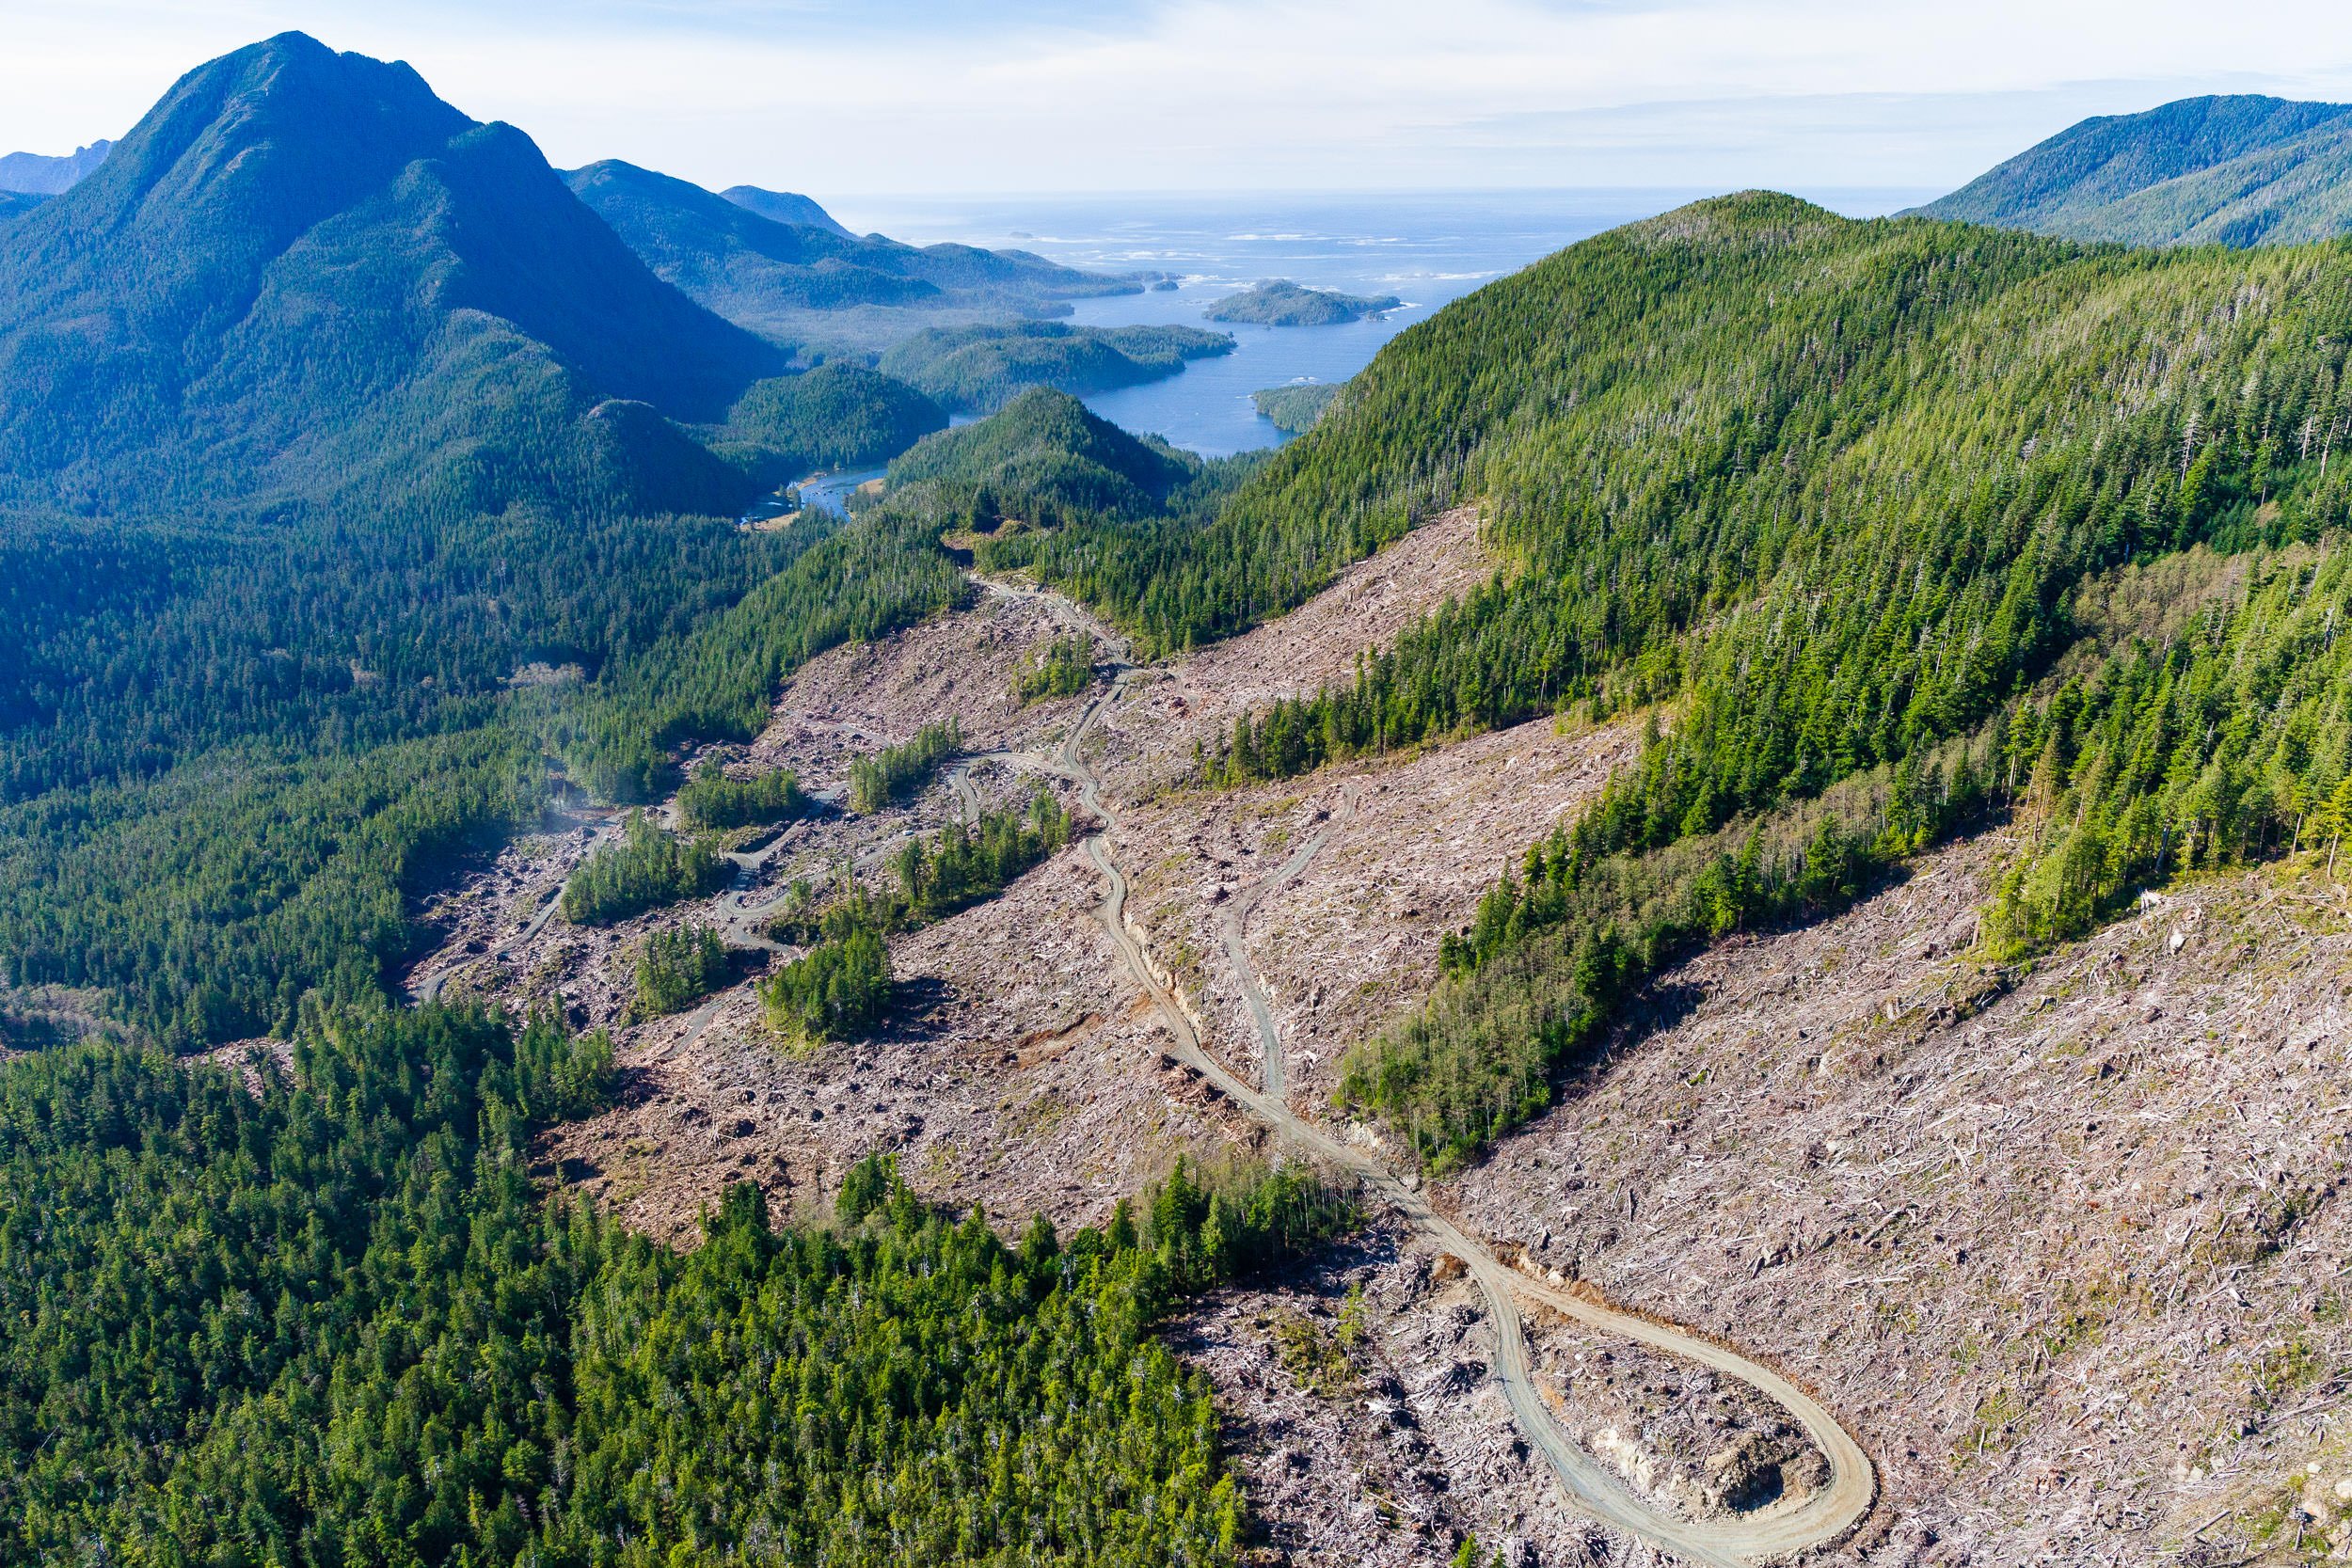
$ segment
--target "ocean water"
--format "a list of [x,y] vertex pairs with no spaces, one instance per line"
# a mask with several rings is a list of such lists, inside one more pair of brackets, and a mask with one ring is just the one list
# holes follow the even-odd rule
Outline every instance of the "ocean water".
[[[846,198],[827,206],[847,226],[923,245],[950,239],[995,248],[1019,248],[1092,271],[1161,271],[1182,280],[1176,290],[1073,301],[1072,322],[1098,325],[1187,324],[1231,332],[1239,345],[1232,355],[1194,361],[1172,378],[1087,397],[1094,412],[1130,430],[1160,434],[1178,445],[1212,457],[1282,443],[1285,435],[1254,412],[1251,391],[1295,383],[1345,381],[1390,339],[1461,295],[1585,237],[1694,199],[1698,191],[1606,189],[1368,195],[1297,194]],[[1202,312],[1215,300],[1276,277],[1355,294],[1398,296],[1405,306],[1380,318],[1327,326],[1279,327],[1206,322]],[[1927,192],[1843,190],[1801,193],[1850,216],[1874,215],[1930,198]]]

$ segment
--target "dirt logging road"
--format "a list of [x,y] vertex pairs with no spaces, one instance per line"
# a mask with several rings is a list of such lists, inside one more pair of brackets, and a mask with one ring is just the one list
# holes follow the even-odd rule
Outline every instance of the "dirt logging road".
[[[1787,1379],[1727,1348],[1662,1323],[1616,1310],[1520,1273],[1456,1227],[1379,1161],[1295,1115],[1286,1101],[1284,1053],[1271,1004],[1247,954],[1242,927],[1261,900],[1300,876],[1356,809],[1352,789],[1336,816],[1273,872],[1238,895],[1220,921],[1221,933],[1260,1038],[1263,1090],[1248,1085],[1204,1049],[1200,1026],[1179,999],[1168,972],[1151,958],[1126,912],[1129,880],[1111,849],[1108,834],[1119,819],[1102,800],[1100,778],[1084,755],[1084,739],[1104,710],[1122,698],[1134,670],[1114,654],[1112,688],[1094,699],[1054,753],[995,752],[974,758],[1054,773],[1073,783],[1103,827],[1083,839],[1083,849],[1104,879],[1107,892],[1096,913],[1136,980],[1152,998],[1177,1045],[1173,1053],[1294,1148],[1357,1177],[1369,1191],[1465,1263],[1488,1305],[1498,1344],[1496,1371],[1518,1425],[1574,1500],[1592,1515],[1685,1559],[1724,1568],[1786,1556],[1837,1540],[1855,1528],[1875,1502],[1876,1471],[1862,1448],[1823,1406]],[[1727,1522],[1703,1522],[1673,1517],[1637,1496],[1567,1433],[1543,1402],[1534,1383],[1518,1300],[1522,1296],[1580,1323],[1693,1361],[1746,1384],[1783,1407],[1804,1429],[1828,1464],[1827,1484]]]

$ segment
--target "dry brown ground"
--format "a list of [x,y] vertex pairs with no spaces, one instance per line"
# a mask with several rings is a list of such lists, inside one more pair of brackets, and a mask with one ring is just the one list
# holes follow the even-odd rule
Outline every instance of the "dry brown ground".
[[2352,1213],[2341,1200],[2352,1097],[2346,1056],[2352,917],[2342,892],[2284,871],[2202,883],[2017,976],[2010,987],[1962,954],[2000,846],[1989,839],[1931,856],[1910,880],[1819,927],[1727,943],[1665,977],[1653,1010],[1552,1112],[1446,1193],[1464,1221],[1626,1301],[1723,1334],[1808,1384],[1854,1428],[1881,1464],[1885,1498],[1877,1520],[1841,1561],[2002,1563],[2239,1560],[2288,1514],[2287,1472],[2318,1461],[2326,1482],[2346,1474],[2342,1370],[2352,1362],[2345,1287]]
[[1424,996],[1437,979],[1438,939],[1468,925],[1481,896],[1531,843],[1582,806],[1639,745],[1638,724],[1563,734],[1547,720],[1392,760],[1328,768],[1311,778],[1234,792],[1165,794],[1124,812],[1112,842],[1136,886],[1133,907],[1156,956],[1174,972],[1230,1067],[1248,1081],[1260,1081],[1257,1037],[1224,945],[1226,914],[1248,887],[1279,872],[1295,849],[1317,832],[1329,833],[1323,848],[1292,881],[1267,893],[1241,927],[1246,951],[1274,1004],[1289,1066],[1290,1101],[1301,1110],[1328,1103],[1341,1053]]
[[[2270,1523],[2325,1550],[2352,1469],[2337,1370],[2348,1365],[2340,1182],[2352,1108],[2345,1059],[2348,921],[2340,895],[2270,873],[2205,884],[2006,983],[1964,958],[1998,843],[1930,856],[1908,881],[1819,927],[1736,941],[1682,967],[1562,1105],[1446,1191],[1462,1221],[1631,1305],[1718,1332],[1809,1384],[1858,1432],[1883,1468],[1883,1507],[1835,1560],[1870,1563],[2235,1561]],[[1189,1152],[1256,1142],[1232,1107],[1161,1055],[1165,1037],[1092,915],[1101,880],[1073,850],[991,903],[893,943],[914,1007],[887,1038],[793,1058],[762,1031],[746,985],[691,1015],[623,1029],[624,1103],[551,1139],[545,1155],[638,1227],[681,1238],[727,1180],[754,1177],[787,1206],[823,1202],[849,1161],[894,1148],[917,1190],[1013,1225],[1035,1211],[1085,1223]],[[1421,531],[1281,624],[1133,683],[1090,739],[1121,820],[1114,840],[1156,957],[1176,972],[1215,1051],[1254,1079],[1258,1049],[1224,943],[1224,911],[1319,832],[1329,841],[1299,877],[1266,893],[1239,929],[1274,999],[1300,1111],[1327,1104],[1337,1054],[1426,992],[1438,941],[1532,838],[1581,805],[1636,742],[1626,727],[1564,735],[1544,723],[1265,788],[1208,795],[1181,788],[1193,746],[1245,706],[1344,674],[1358,651],[1489,568],[1465,515]],[[1303,1563],[1447,1561],[1463,1529],[1517,1561],[1649,1563],[1653,1554],[1578,1521],[1516,1435],[1493,1382],[1484,1319],[1420,1243],[1382,1227],[1294,1275],[1200,1303],[1176,1338],[1215,1381],[1269,1547]],[[1023,653],[1083,619],[1052,600],[1015,592],[873,647],[827,654],[789,684],[770,731],[730,762],[795,768],[809,785],[837,786],[850,757],[954,713],[975,747],[1040,752],[1059,743],[1081,701],[1017,707],[1004,696]],[[747,856],[738,890],[609,934],[526,927],[601,821],[524,843],[439,911],[451,942],[421,969],[517,1006],[552,987],[585,1022],[616,1013],[636,932],[658,920],[719,919],[740,936],[790,878],[875,859],[955,809],[939,787],[897,813],[814,820]],[[1569,1427],[1663,1504],[1705,1510],[1729,1471],[1772,1458],[1772,1418],[1699,1373],[1534,1320],[1539,1367]],[[1363,1285],[1367,1329],[1338,1393],[1295,1352],[1334,1327],[1349,1283]],[[993,764],[973,779],[987,798],[1016,800],[1031,784]]]
[[[749,983],[769,958],[747,951],[744,982],[686,1016],[627,1023],[633,957],[647,931],[693,920],[718,925],[747,948],[793,879],[825,879],[845,857],[868,871],[909,835],[939,827],[958,810],[952,791],[934,785],[902,808],[859,818],[829,811],[738,857],[743,873],[726,893],[605,928],[576,928],[543,915],[570,870],[618,820],[597,813],[512,846],[494,865],[428,911],[446,938],[410,977],[411,990],[489,997],[516,1009],[554,997],[578,1026],[614,1025],[625,1094],[613,1112],[550,1135],[545,1163],[609,1202],[628,1224],[681,1240],[730,1180],[757,1179],[782,1206],[827,1202],[841,1171],[872,1148],[893,1148],[918,1192],[1013,1221],[1042,1211],[1062,1223],[1089,1223],[1185,1154],[1258,1144],[1258,1131],[1163,1053],[1155,1023],[1092,915],[1100,879],[1073,850],[994,900],[892,942],[908,1014],[884,1039],[794,1058],[763,1027]],[[830,651],[787,682],[769,728],[753,744],[708,753],[737,770],[792,768],[805,785],[837,801],[850,759],[953,716],[972,751],[1049,752],[1089,699],[1016,704],[1010,690],[1023,657],[1069,629],[1087,629],[1108,654],[1124,650],[1118,636],[1058,597],[991,584],[971,608],[876,643]],[[1193,708],[1226,715],[1200,693],[1223,693],[1251,663],[1296,670],[1301,687],[1350,668],[1356,653],[1487,569],[1468,513],[1442,518],[1348,574],[1322,598],[1250,640],[1247,660],[1227,648],[1179,666],[1151,692],[1191,691]],[[1107,739],[1144,771],[1190,756],[1189,730],[1152,721],[1165,705],[1127,700]],[[1195,796],[1194,809],[1215,835],[1263,815],[1251,796]],[[971,780],[984,800],[1015,802],[1038,783],[1005,764],[979,763]]]

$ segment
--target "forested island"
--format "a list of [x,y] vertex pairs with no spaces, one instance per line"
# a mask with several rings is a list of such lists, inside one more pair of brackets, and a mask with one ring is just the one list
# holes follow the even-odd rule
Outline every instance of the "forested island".
[[1311,289],[1286,279],[1273,279],[1213,303],[1204,313],[1213,321],[1285,326],[1340,325],[1401,308],[1403,301],[1394,295],[1362,296]]
[[1231,335],[1179,325],[1103,328],[1047,322],[924,329],[899,341],[880,357],[882,371],[912,385],[949,410],[987,412],[1001,406],[1025,388],[1041,385],[1076,395],[1136,385],[1177,373],[1192,359],[1232,353],[1235,345]]

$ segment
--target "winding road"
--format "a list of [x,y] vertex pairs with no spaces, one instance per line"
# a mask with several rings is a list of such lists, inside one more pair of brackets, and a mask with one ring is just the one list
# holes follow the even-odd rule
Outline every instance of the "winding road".
[[[1177,1044],[1173,1054],[1295,1147],[1358,1177],[1370,1191],[1467,1265],[1489,1309],[1497,1344],[1496,1372],[1518,1424],[1576,1503],[1594,1516],[1689,1560],[1726,1568],[1788,1556],[1839,1539],[1858,1524],[1875,1501],[1876,1470],[1860,1446],[1819,1402],[1781,1375],[1724,1346],[1677,1327],[1600,1305],[1515,1270],[1434,1209],[1421,1193],[1367,1153],[1295,1115],[1287,1102],[1284,1054],[1272,1006],[1241,940],[1243,924],[1263,897],[1299,877],[1355,810],[1352,789],[1338,814],[1275,871],[1236,896],[1220,922],[1225,945],[1259,1035],[1263,1089],[1250,1086],[1208,1053],[1164,970],[1150,958],[1125,911],[1130,885],[1108,843],[1117,816],[1102,800],[1100,778],[1083,755],[1083,739],[1107,706],[1120,700],[1134,671],[1119,657],[1113,685],[1089,706],[1054,754],[992,752],[987,759],[1041,768],[1069,779],[1104,827],[1083,839],[1083,849],[1104,879],[1107,893],[1096,914],[1136,980],[1151,996]],[[1829,1465],[1829,1480],[1816,1491],[1733,1518],[1701,1521],[1676,1517],[1639,1497],[1569,1434],[1544,1402],[1534,1380],[1519,1300],[1536,1302],[1593,1329],[1630,1339],[1739,1379],[1780,1405],[1802,1426]]]

